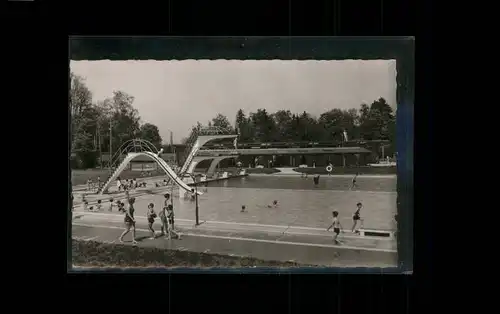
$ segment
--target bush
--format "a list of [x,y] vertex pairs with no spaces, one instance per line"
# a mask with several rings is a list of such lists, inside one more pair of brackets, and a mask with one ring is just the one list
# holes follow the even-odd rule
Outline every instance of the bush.
[[222,255],[163,249],[137,247],[118,244],[108,244],[92,241],[86,241],[72,240],[72,262],[74,266],[95,267],[204,267],[250,267],[254,266],[261,267],[296,267],[313,266],[290,262],[266,261],[248,257],[241,257]]
[[79,159],[81,168],[86,169],[94,168],[97,164],[97,152],[91,151],[82,151],[75,154],[77,155],[77,159]]

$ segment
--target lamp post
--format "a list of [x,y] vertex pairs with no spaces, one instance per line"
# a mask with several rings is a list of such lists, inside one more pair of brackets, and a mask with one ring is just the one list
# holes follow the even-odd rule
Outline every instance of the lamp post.
[[198,197],[198,193],[196,181],[194,175],[190,173],[186,173],[192,178],[195,188],[193,189],[195,193],[195,225],[198,226],[199,226],[199,212]]
[[110,118],[109,125],[109,158],[109,166],[111,172],[112,170],[111,158],[112,156],[112,121]]
[[173,143],[173,131],[170,129],[166,129],[169,131],[170,135],[169,143],[171,152],[169,152],[173,154],[174,161],[173,159],[173,161],[175,165],[177,164],[176,161],[177,160],[176,155],[175,149]]

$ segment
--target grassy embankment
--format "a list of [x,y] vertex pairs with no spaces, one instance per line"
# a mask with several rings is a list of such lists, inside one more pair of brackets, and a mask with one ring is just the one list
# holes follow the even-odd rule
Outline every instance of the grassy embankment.
[[72,240],[72,258],[73,266],[84,267],[165,267],[169,268],[176,267],[204,268],[213,267],[220,267],[224,268],[233,267],[307,267],[313,265],[305,265],[293,262],[266,261],[253,258],[241,257],[185,251],[137,247],[127,245],[113,244],[108,244],[92,241],[88,241]]

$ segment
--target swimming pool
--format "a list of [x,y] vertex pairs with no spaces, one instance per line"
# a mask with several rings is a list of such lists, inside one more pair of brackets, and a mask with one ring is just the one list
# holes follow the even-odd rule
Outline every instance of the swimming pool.
[[[251,176],[209,183],[207,188],[199,187],[204,193],[199,199],[199,213],[200,221],[216,221],[309,227],[316,228],[327,228],[331,220],[331,212],[337,209],[342,224],[345,229],[350,229],[352,225],[352,214],[356,209],[356,202],[362,202],[364,206],[361,212],[365,228],[392,230],[396,229],[393,219],[396,212],[397,195],[396,190],[396,177],[365,178],[358,177],[358,188],[352,191],[348,190],[352,178],[346,177],[322,177],[317,187],[313,184],[312,178],[289,177]],[[174,206],[177,219],[195,219],[195,202],[179,197],[179,192],[174,190]],[[143,195],[136,198],[136,215],[145,216],[148,202],[154,202],[156,210],[162,207],[163,201],[163,196],[169,189],[155,194]],[[267,208],[276,199],[280,205],[276,208]],[[242,204],[246,206],[246,212],[240,213]]]

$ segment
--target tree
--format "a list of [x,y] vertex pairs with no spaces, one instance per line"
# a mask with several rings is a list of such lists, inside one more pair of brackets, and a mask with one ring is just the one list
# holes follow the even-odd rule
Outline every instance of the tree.
[[227,117],[219,113],[217,116],[212,119],[212,124],[214,127],[218,127],[226,130],[231,131],[233,130],[231,125]]
[[356,109],[345,110],[337,109],[333,109],[322,114],[319,119],[320,124],[321,124],[326,132],[325,134],[326,138],[330,140],[333,139],[337,141],[343,141],[344,137],[343,132],[345,131],[348,135],[349,139],[357,137],[357,129],[356,125],[358,118]]
[[70,78],[71,82],[69,102],[71,117],[71,133],[72,141],[71,150],[77,157],[76,163],[80,165],[84,168],[90,168],[95,166],[96,162],[97,124],[99,112],[92,104],[92,95],[86,85],[82,77],[70,73]]
[[239,140],[244,142],[253,141],[253,133],[251,123],[249,119],[245,115],[244,111],[240,108],[237,112],[235,122],[235,128],[239,135]]
[[241,126],[247,122],[247,120],[244,111],[241,109],[239,109],[236,114],[235,125],[235,129],[237,129],[241,127]]
[[162,143],[162,139],[159,133],[159,130],[157,126],[153,124],[149,123],[144,123],[140,128],[139,135],[140,133],[140,138],[151,142],[154,146],[158,148],[161,147]]
[[272,116],[275,122],[276,128],[277,133],[280,141],[284,141],[289,140],[293,138],[292,127],[292,121],[293,123],[292,116],[290,110],[280,110],[273,114]]
[[382,98],[380,98],[373,102],[369,108],[366,104],[362,104],[360,112],[360,132],[363,139],[370,140],[390,140],[395,138],[395,117],[392,109],[387,102]]
[[78,119],[84,111],[92,105],[92,94],[85,84],[84,79],[80,76],[76,75],[71,72],[70,75],[71,84],[70,93],[70,102],[69,102],[72,119]]
[[114,91],[112,99],[108,100],[108,104],[111,108],[110,109],[111,126],[113,139],[112,138],[113,151],[115,151],[125,142],[135,138],[139,135],[140,125],[140,117],[137,110],[133,106],[134,97],[122,91]]
[[254,136],[255,141],[265,142],[274,141],[280,137],[275,133],[276,127],[273,118],[267,113],[266,109],[258,109],[256,113],[250,113],[251,124],[255,131]]

